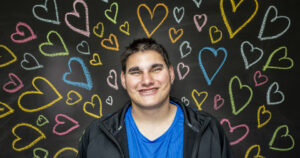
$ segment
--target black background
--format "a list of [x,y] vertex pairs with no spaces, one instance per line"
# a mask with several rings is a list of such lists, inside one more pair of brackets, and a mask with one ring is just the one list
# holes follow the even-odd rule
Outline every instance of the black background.
[[[175,70],[176,78],[172,91],[172,96],[188,99],[189,106],[197,108],[196,104],[203,100],[202,109],[214,115],[219,120],[228,119],[233,127],[243,124],[249,126],[249,133],[242,141],[232,146],[234,157],[245,157],[246,152],[254,144],[261,146],[260,155],[267,157],[297,157],[297,151],[296,144],[291,150],[281,151],[270,149],[269,144],[276,129],[282,125],[287,125],[289,132],[297,145],[299,138],[298,107],[299,70],[298,66],[299,58],[298,44],[299,32],[298,1],[274,1],[268,0],[258,1],[258,10],[253,19],[231,39],[221,15],[220,6],[220,1],[212,0],[203,0],[198,8],[193,0],[147,1],[111,1],[91,0],[86,2],[90,32],[89,37],[72,30],[65,22],[65,14],[73,11],[73,0],[48,0],[47,6],[48,12],[40,8],[35,12],[41,17],[48,19],[55,19],[54,1],[57,5],[58,18],[61,24],[55,24],[43,21],[34,16],[33,11],[34,6],[46,4],[44,0],[28,1],[11,0],[3,2],[0,6],[0,43],[10,49],[17,57],[16,61],[6,66],[0,67],[1,78],[0,103],[0,117],[9,110],[3,104],[15,109],[13,113],[0,118],[0,157],[34,157],[33,153],[34,149],[42,148],[48,151],[48,157],[73,157],[77,154],[68,148],[76,149],[80,138],[84,130],[95,117],[84,112],[84,103],[91,101],[92,96],[96,94],[101,98],[103,115],[114,111],[121,107],[128,99],[126,92],[122,89],[120,82],[120,70],[119,56],[126,46],[134,39],[147,36],[137,16],[137,9],[139,5],[146,4],[152,11],[157,3],[164,3],[168,9],[167,18],[151,37],[155,39],[166,47]],[[35,91],[32,82],[37,76],[41,76],[48,80],[57,90],[63,98],[51,106],[42,110],[34,112],[23,111],[18,105],[18,98],[27,91]],[[206,47],[217,49],[223,47],[227,52],[227,58],[210,85],[206,81],[198,60],[199,52]],[[270,6],[276,7],[278,11],[278,16],[287,16],[290,20],[290,26],[286,32],[277,38],[262,40],[258,38],[265,14]],[[46,138],[39,141],[26,150],[15,151],[12,144],[16,137],[13,133],[14,129],[19,123],[27,123],[36,127],[45,134]],[[253,91],[253,96],[248,106],[237,115],[233,114],[230,100],[229,87],[230,80],[236,75],[244,85],[248,85]],[[74,57],[82,59],[90,74],[93,86],[90,90],[80,87],[68,84],[63,79],[63,75],[69,71],[68,61]],[[232,6],[229,0],[223,0],[224,11],[232,30],[236,30],[247,20],[254,10],[255,6],[254,0],[244,0],[233,14]],[[47,41],[46,35],[52,30],[57,31],[63,39],[70,55],[51,57],[43,55],[39,50],[39,45]],[[263,72],[263,68],[272,52],[282,46],[287,47],[288,56],[293,60],[294,64],[291,69],[268,69]],[[48,85],[39,80],[35,83],[45,95],[26,96],[21,104],[30,109],[46,104],[56,96]],[[255,47],[262,49],[264,53],[257,63],[246,69],[241,53],[241,43],[248,40]],[[78,122],[79,127],[64,135],[57,135],[52,132],[56,124],[55,117],[59,114],[63,114],[72,118]],[[23,43],[15,43],[10,37],[16,30],[16,26],[20,21],[29,25],[37,36],[36,39]],[[202,62],[210,78],[215,73],[225,56],[219,51],[216,57],[208,50],[202,52]],[[156,8],[152,21],[146,9],[141,7],[140,14],[147,29],[151,32],[163,18],[166,12],[161,6]],[[263,36],[273,36],[286,28],[288,21],[281,19],[270,22],[275,13],[273,9],[267,18]],[[14,144],[16,148],[22,148],[39,136],[33,129],[26,127],[19,127],[14,132],[23,139]],[[236,79],[232,84],[233,97],[237,110],[246,102],[250,94],[245,88],[240,89]],[[276,82],[279,86],[278,90],[285,95],[283,103],[274,105],[268,104],[267,99],[268,88]],[[9,73],[13,73],[22,80],[24,87],[14,93],[10,93],[4,90],[3,86],[10,81]],[[38,69],[26,70],[21,66],[25,53],[31,53],[43,67]],[[257,111],[262,104],[272,115],[271,119],[264,127],[257,128]],[[86,82],[81,66],[73,60],[70,65],[73,73],[66,78],[71,81]],[[82,4],[77,3],[76,8],[81,14],[81,18],[69,17],[68,19],[72,25],[82,29],[86,28],[83,14],[85,10]],[[118,38],[119,51],[110,50],[101,46],[101,41],[108,37],[112,33]],[[285,134],[286,128],[281,128],[272,146],[284,148],[292,144],[290,137],[279,137]],[[223,127],[231,143],[246,134],[245,128],[238,128],[231,133],[227,123],[223,123]],[[105,15],[105,10],[110,8],[113,2],[119,3],[116,24],[112,23]],[[211,42],[209,31],[210,26],[215,26],[222,31],[222,39],[216,43]],[[269,65],[276,66],[290,66],[289,61],[279,60],[285,53],[282,49],[273,58]],[[74,105],[65,104],[68,98],[67,93],[72,90],[76,91],[82,96],[82,100]],[[193,17],[197,14],[206,14],[207,22],[200,33],[197,29]],[[258,70],[269,79],[267,83],[260,86],[255,86],[253,76]],[[191,69],[184,79],[179,80],[177,66],[181,61]],[[175,43],[171,42],[168,31],[173,27],[177,29],[183,29],[183,34]],[[117,90],[111,87],[106,83],[111,69],[117,71]],[[91,54],[87,55],[79,53],[75,47],[83,40],[88,42]],[[183,58],[180,53],[180,46],[184,41],[188,41],[192,49],[191,53]],[[175,7],[184,7],[184,15],[180,23],[176,22],[173,12]],[[102,22],[104,26],[104,32],[103,37],[97,37],[93,32],[93,28],[98,22]],[[0,66],[11,58],[4,48],[0,46]],[[214,97],[218,94],[224,98],[224,105],[218,109],[214,109]],[[63,132],[75,125],[66,119],[60,119],[69,123],[58,126],[55,130]],[[250,53],[250,47],[245,47],[244,52],[248,52],[247,57],[249,63],[258,59],[257,53]],[[93,56],[94,52],[99,54],[102,65],[94,66],[89,63]],[[40,114],[48,119],[49,123],[40,127],[35,123]],[[278,101],[283,97],[273,88],[270,93],[271,101]],[[129,22],[129,35],[125,34],[118,29],[125,21]],[[47,51],[57,52],[63,50],[58,42]],[[96,114],[99,110],[99,102],[94,109],[88,105],[86,110]],[[113,104],[109,105],[105,102],[110,95],[113,100]],[[261,114],[261,122],[267,120],[268,114]],[[207,92],[207,99],[203,95],[199,96],[194,92]],[[253,157],[258,150],[254,148],[248,156]],[[36,150],[36,154],[43,158],[46,154]],[[31,35],[23,26],[19,29],[25,31],[25,36]],[[51,41],[59,41],[57,37],[50,36]],[[32,60],[27,67],[36,65]],[[12,90],[15,86],[10,84],[7,88]],[[182,75],[187,69],[181,69]],[[199,25],[205,20],[200,19]],[[60,149],[67,149],[60,153]],[[114,10],[108,15],[113,15]],[[212,34],[215,39],[217,34]]]

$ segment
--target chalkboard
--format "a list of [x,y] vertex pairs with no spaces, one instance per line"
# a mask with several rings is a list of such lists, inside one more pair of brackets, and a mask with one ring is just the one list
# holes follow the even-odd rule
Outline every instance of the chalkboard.
[[166,47],[175,71],[176,79],[170,95],[180,99],[188,106],[209,112],[219,120],[229,139],[234,157],[298,157],[299,151],[295,146],[299,141],[299,107],[298,94],[300,70],[297,66],[300,57],[298,48],[299,36],[299,1],[259,0],[171,0],[167,1],[141,0],[114,1],[110,0],[39,0],[29,1],[11,0],[2,2],[0,6],[0,86],[0,157],[28,157],[53,158],[75,157],[80,137],[90,122],[118,109],[129,99],[125,90],[121,87],[119,55],[132,40],[144,37],[151,37]]

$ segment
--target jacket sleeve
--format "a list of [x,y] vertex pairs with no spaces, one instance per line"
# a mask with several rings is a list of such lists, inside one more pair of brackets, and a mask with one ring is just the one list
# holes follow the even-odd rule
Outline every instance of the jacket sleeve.
[[78,153],[76,158],[86,158],[87,156],[87,147],[89,143],[89,129],[86,129],[84,132],[84,133],[81,138],[80,142],[78,146]]

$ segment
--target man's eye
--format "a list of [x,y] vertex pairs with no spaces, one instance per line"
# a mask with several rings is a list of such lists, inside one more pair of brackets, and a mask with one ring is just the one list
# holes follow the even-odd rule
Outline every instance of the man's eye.
[[130,73],[130,74],[135,75],[137,75],[141,73],[138,71],[133,71],[131,72]]
[[153,72],[157,72],[162,70],[162,68],[157,68],[153,69]]

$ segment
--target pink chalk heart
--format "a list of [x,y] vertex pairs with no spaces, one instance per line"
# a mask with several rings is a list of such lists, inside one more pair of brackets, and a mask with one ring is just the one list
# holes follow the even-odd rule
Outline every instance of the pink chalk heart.
[[[177,65],[177,71],[179,78],[179,80],[183,80],[188,74],[190,70],[189,66],[184,64],[185,63],[181,62]],[[184,73],[182,73],[183,70]]]
[[[117,77],[117,72],[116,71],[112,69],[111,71],[110,69],[109,76],[107,78],[107,84],[111,87],[116,90],[118,90]],[[110,81],[113,80],[112,82]]]
[[228,125],[230,134],[231,133],[233,133],[237,130],[242,128],[246,129],[246,131],[243,136],[242,136],[236,140],[234,141],[230,141],[230,145],[235,145],[239,143],[246,138],[249,132],[249,128],[246,124],[242,124],[232,127],[230,121],[227,119],[222,119],[220,122],[221,125],[223,125],[225,121]]
[[216,96],[215,94],[214,101],[214,109],[217,110],[221,108],[224,104],[224,98],[222,98],[218,93]]
[[[62,114],[57,114],[55,118],[56,123],[54,127],[53,128],[53,133],[59,135],[65,135],[69,133],[75,129],[79,127],[79,123],[77,121],[70,117],[66,115]],[[67,123],[65,122],[67,120],[69,122],[74,124],[74,125],[65,130],[60,132],[56,130],[58,129],[56,128],[59,128],[59,126],[64,126]],[[61,120],[65,120],[65,121],[61,121]],[[61,127],[62,130],[63,127]]]
[[[36,34],[35,34],[30,26],[25,23],[21,22],[19,22],[18,24],[17,22],[16,28],[16,32],[12,34],[11,35],[11,40],[16,43],[23,43],[33,40],[37,38]],[[27,34],[24,32],[28,32],[28,30],[30,34],[27,33]],[[22,29],[25,28],[25,30]]]
[[[194,15],[193,20],[194,18],[194,22],[198,31],[201,32],[203,27],[205,26],[207,22],[207,18],[206,14],[203,14],[199,15]],[[203,21],[201,25],[199,23],[199,19],[200,21],[203,17]]]
[[3,90],[9,93],[14,93],[21,89],[23,87],[24,87],[23,83],[19,77],[13,73],[9,73],[9,76],[10,80],[6,83],[3,85]]
[[258,71],[260,70],[256,71],[253,77],[255,84],[256,88],[258,86],[260,86],[268,82],[268,77],[266,75],[262,75],[260,71]]
[[[88,7],[85,1],[83,0],[75,0],[73,4],[73,9],[74,11],[66,13],[65,16],[65,21],[68,27],[74,31],[86,36],[90,36],[89,24]],[[85,17],[84,16],[83,18],[85,18],[85,25],[85,29],[82,29],[72,25],[69,21],[70,16],[71,17],[74,17],[78,19],[80,19],[83,13],[79,13],[76,8],[76,5],[78,5],[81,4],[84,8],[85,12],[84,13]]]

